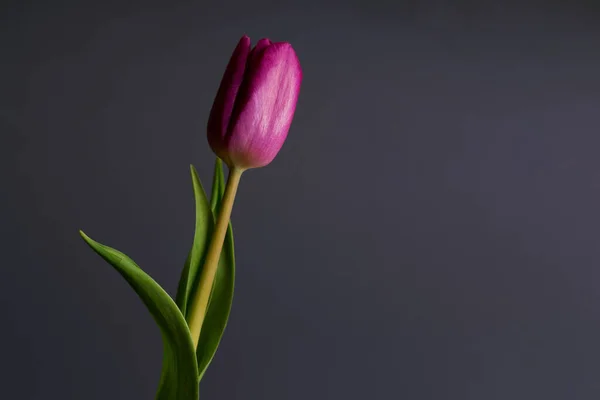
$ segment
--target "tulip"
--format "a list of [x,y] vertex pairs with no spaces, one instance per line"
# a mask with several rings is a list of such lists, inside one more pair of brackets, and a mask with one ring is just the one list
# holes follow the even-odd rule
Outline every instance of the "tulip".
[[231,168],[245,169],[261,167],[270,163],[280,150],[287,136],[295,110],[302,78],[302,73],[298,59],[291,45],[285,42],[274,43],[267,39],[262,39],[251,49],[250,37],[243,36],[235,49],[224,74],[209,117],[208,126],[208,141],[213,151]]
[[265,166],[273,160],[281,148],[287,136],[293,117],[298,97],[302,76],[298,59],[290,44],[285,42],[273,43],[267,39],[261,39],[252,50],[249,37],[243,36],[235,49],[224,74],[210,114],[207,128],[208,134],[208,141],[214,153],[229,166],[229,174],[214,226],[196,291],[191,303],[188,318],[188,324],[194,347],[197,346],[206,312],[235,198],[241,175],[245,170]]

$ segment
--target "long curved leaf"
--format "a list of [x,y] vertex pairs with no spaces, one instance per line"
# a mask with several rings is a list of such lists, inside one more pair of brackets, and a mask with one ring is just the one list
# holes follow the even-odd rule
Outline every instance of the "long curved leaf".
[[200,271],[200,267],[203,263],[214,226],[213,217],[210,206],[199,178],[196,169],[191,165],[190,167],[193,185],[196,212],[195,221],[195,230],[193,243],[180,278],[179,284],[176,296],[176,302],[183,315],[188,318],[188,307],[197,283]]
[[[210,205],[195,168],[191,165],[191,170],[196,208],[196,228],[193,244],[181,277],[177,295],[177,304],[185,316],[189,318],[189,308],[195,293],[214,226],[217,211],[224,193],[225,183],[221,159],[216,158]],[[233,296],[235,273],[234,249],[232,228],[230,223],[219,262],[212,288],[206,315],[202,327],[197,349],[197,357],[200,380],[214,356],[224,332],[230,312]]]
[[[232,227],[230,222],[226,236],[210,298],[206,316],[203,323],[197,351],[198,366],[201,380],[215,354],[227,324],[233,299],[235,275],[235,266],[234,247]],[[225,188],[225,182],[221,160],[216,158],[211,199],[211,207],[215,220]]]
[[198,375],[197,362],[192,341],[186,321],[175,303],[162,287],[141,269],[136,263],[123,253],[95,241],[80,230],[81,236],[92,249],[117,270],[135,291],[148,309],[161,330],[164,348],[164,360],[157,400],[198,400]]

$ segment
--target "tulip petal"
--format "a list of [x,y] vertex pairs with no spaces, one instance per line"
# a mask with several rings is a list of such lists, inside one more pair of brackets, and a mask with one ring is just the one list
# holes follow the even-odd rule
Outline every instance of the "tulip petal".
[[290,43],[274,43],[267,46],[259,48],[257,53],[249,60],[245,78],[237,98],[235,107],[227,133],[227,142],[228,154],[232,164],[244,168],[252,168],[264,166],[271,162],[279,151],[286,138],[293,118],[302,78],[302,73],[299,61]]
[[250,64],[251,63],[255,60],[262,55],[263,51],[269,46],[273,44],[272,43],[269,39],[265,38],[263,38],[258,41],[256,45],[252,50],[248,58]]
[[222,78],[220,86],[211,110],[207,128],[208,134],[208,140],[211,147],[218,156],[222,157],[223,151],[223,142],[238,92],[243,80],[251,45],[249,36],[243,36],[240,40],[233,53]]

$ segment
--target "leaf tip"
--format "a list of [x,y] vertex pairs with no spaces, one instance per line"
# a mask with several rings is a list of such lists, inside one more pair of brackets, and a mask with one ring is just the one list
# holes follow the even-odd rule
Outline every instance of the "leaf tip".
[[82,231],[84,230],[79,230],[79,233],[80,235],[87,244],[93,247],[94,246],[92,245],[97,243]]

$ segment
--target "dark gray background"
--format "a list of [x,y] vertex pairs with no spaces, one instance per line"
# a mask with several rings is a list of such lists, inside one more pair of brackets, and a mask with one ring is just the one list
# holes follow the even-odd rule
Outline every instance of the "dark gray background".
[[202,399],[598,399],[600,391],[600,12],[585,3],[552,2],[524,3],[411,1],[407,2],[238,1],[107,2],[16,1],[1,8],[0,132],[2,273],[0,278],[2,399],[152,399],[160,372],[161,344],[158,330],[131,288],[78,238],[77,229],[127,253],[173,294],[193,235],[193,204],[188,165],[194,163],[208,187],[214,158],[205,139],[206,118],[228,57],[241,34],[293,42],[304,68],[304,82],[294,124],[284,148],[270,167],[245,173],[233,213],[238,261],[236,294],[230,323],[216,357],[201,387]]

